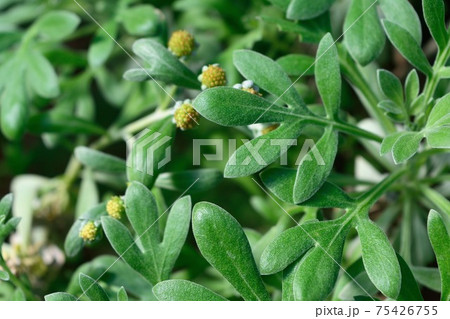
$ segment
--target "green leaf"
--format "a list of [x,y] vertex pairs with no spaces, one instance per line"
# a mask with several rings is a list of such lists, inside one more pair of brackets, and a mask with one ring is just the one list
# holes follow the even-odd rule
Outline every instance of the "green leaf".
[[298,269],[298,267],[301,261],[301,257],[295,262],[293,263],[289,266],[283,271],[282,288],[282,300],[285,301],[295,301],[294,290],[293,286],[294,282],[295,275]]
[[289,76],[293,76],[297,77],[302,76],[309,76],[314,75],[314,68],[315,70],[314,64],[315,60],[314,57],[309,56],[300,54],[290,54],[280,58],[276,61]]
[[439,269],[441,276],[441,301],[450,301],[450,260],[448,257],[450,254],[450,237],[447,229],[442,218],[437,211],[431,210],[428,217],[428,232],[431,243],[436,256],[437,261]]
[[402,106],[404,102],[403,90],[402,85],[399,79],[392,73],[386,70],[379,69],[377,74],[378,78],[378,83],[381,90],[385,97],[395,102],[398,106]]
[[316,0],[313,2],[306,0],[292,0],[289,5],[287,9],[287,18],[294,20],[308,20],[316,17],[328,10],[334,2],[336,0]]
[[161,261],[161,278],[165,279],[169,278],[171,272],[186,240],[190,225],[191,217],[191,199],[188,195],[177,200],[173,205],[169,214],[164,233],[164,237],[161,243],[161,247],[162,255],[160,259]]
[[418,15],[413,7],[408,0],[380,0],[379,3],[384,15],[386,19],[397,24],[404,29],[415,39],[416,43],[420,45],[422,41],[422,30],[420,20]]
[[147,263],[143,254],[136,244],[129,230],[120,222],[110,217],[104,216],[101,220],[104,231],[111,245],[116,252],[127,264],[140,273],[153,284],[157,282],[156,278],[157,274],[149,270],[149,264]]
[[384,100],[380,102],[379,102],[377,106],[378,107],[387,112],[390,113],[397,115],[401,115],[403,112],[402,108],[396,103],[390,100]]
[[118,24],[114,21],[109,21],[102,26],[106,31],[100,28],[96,32],[88,50],[88,57],[89,65],[94,68],[100,66],[104,64],[111,54],[115,45],[114,39],[117,37],[118,31]]
[[344,25],[344,43],[351,56],[360,64],[364,66],[375,60],[383,50],[385,43],[385,37],[377,13],[373,0],[353,0],[347,14]]
[[84,165],[96,171],[100,171],[108,173],[115,174],[125,173],[126,169],[126,165],[125,161],[117,157],[83,146],[80,146],[75,149],[75,157]]
[[416,132],[404,132],[395,142],[393,145],[392,150],[394,161],[397,164],[404,162],[410,158],[416,153],[423,138],[423,134]]
[[44,297],[45,301],[77,301],[77,298],[71,294],[63,292],[58,292],[50,294],[49,294]]
[[153,291],[158,300],[163,301],[226,301],[226,299],[205,287],[195,283],[185,280],[178,280],[169,280],[161,282],[154,286]]
[[182,192],[192,185],[189,189],[189,193],[204,192],[212,189],[222,181],[223,177],[222,172],[216,169],[197,169],[195,170],[186,170],[175,172],[166,172],[158,175],[155,184],[156,187],[175,191]]
[[336,118],[339,110],[341,95],[341,87],[342,87],[338,52],[333,40],[331,34],[327,34],[322,40],[319,45],[316,57],[315,76],[316,83],[328,116],[330,118]]
[[445,48],[449,39],[449,35],[446,29],[445,22],[445,6],[443,0],[422,0],[424,16],[427,25],[440,50],[443,51]]
[[439,292],[441,291],[441,280],[439,270],[438,268],[418,267],[412,267],[412,270],[415,277],[420,284],[434,291]]
[[320,230],[330,230],[335,224],[329,222],[327,223],[309,223],[296,226],[289,229],[280,234],[276,239],[265,248],[261,257],[260,264],[261,273],[264,275],[270,275],[281,271],[291,264],[315,245],[315,240],[311,233],[317,236]]
[[280,65],[271,59],[259,53],[248,50],[238,50],[233,52],[233,60],[234,64],[243,77],[254,82],[261,88],[288,104],[299,109],[305,114],[309,113],[306,108],[306,106],[299,94],[293,86],[291,81]]
[[437,127],[445,124],[449,124],[450,122],[450,93],[439,99],[429,115],[426,125],[427,128],[433,127]]
[[124,287],[122,286],[117,293],[117,301],[127,301],[129,300],[128,297],[127,293]]
[[415,67],[429,77],[431,77],[433,73],[432,68],[424,53],[411,34],[406,30],[397,24],[393,22],[387,20],[383,20],[383,24],[388,37],[392,43],[401,54]]
[[408,105],[411,106],[413,101],[418,97],[420,89],[420,84],[418,75],[416,70],[414,68],[408,75],[405,82],[405,94],[406,100]]
[[250,246],[246,237],[240,225],[231,215],[221,208],[213,204],[205,202],[201,202],[194,206],[192,223],[193,231],[197,244],[202,254],[209,263],[215,268],[232,284],[245,300],[269,300],[269,295],[265,288],[253,258]]
[[[297,173],[297,169],[281,168],[269,168],[261,173],[261,179],[266,187],[279,198],[285,202],[293,203],[293,199],[292,197],[295,179]],[[325,208],[348,208],[354,205],[355,201],[339,188],[331,183],[325,182],[321,188],[311,197],[307,201],[302,202],[302,206],[318,207]]]
[[362,249],[362,256],[365,268],[369,277],[374,285],[386,296],[393,299],[397,298],[399,294],[401,286],[401,272],[399,263],[396,254],[384,232],[375,224],[367,218],[365,217],[358,219],[356,228],[360,238]]
[[75,212],[75,216],[79,217],[89,209],[99,203],[99,193],[92,171],[89,169],[85,169],[82,173],[81,182],[78,194],[78,197],[76,201]]
[[300,203],[310,198],[318,191],[325,181],[332,169],[338,146],[338,133],[334,132],[332,127],[327,127],[324,132],[323,136],[319,140],[305,155],[298,167],[293,193],[293,197],[294,203]]
[[131,182],[126,191],[124,200],[128,219],[137,236],[137,242],[141,243],[144,251],[149,255],[150,263],[148,266],[152,273],[158,273],[159,269],[157,264],[159,249],[158,250],[159,240],[158,209],[156,201],[150,190],[142,184],[138,182]]
[[170,152],[170,148],[175,132],[175,126],[172,122],[171,118],[166,118],[151,125],[148,129],[143,131],[127,141],[129,152],[127,163],[127,176],[129,181],[138,181],[150,189],[153,185],[158,174],[170,158],[167,152]]
[[109,297],[108,296],[104,290],[97,282],[97,281],[90,277],[81,273],[79,277],[79,282],[84,294],[92,301],[109,301]]
[[[8,272],[1,270],[0,271],[0,281],[9,281],[10,277]],[[1,242],[0,244],[1,246]]]
[[196,110],[205,118],[220,125],[227,126],[241,126],[250,125],[256,123],[277,123],[282,122],[288,119],[296,118],[301,119],[301,115],[296,113],[297,110],[273,105],[268,101],[260,97],[241,90],[230,88],[213,88],[204,91],[197,96],[193,103]]
[[54,41],[59,41],[65,38],[69,35],[75,31],[80,22],[80,18],[76,15],[70,12],[66,11],[52,11],[47,13],[37,20],[34,26],[40,35],[47,40]]
[[392,150],[393,146],[400,137],[404,135],[404,132],[396,132],[394,133],[393,133],[384,138],[380,149],[380,155],[383,156]]
[[400,292],[396,300],[399,301],[424,301],[422,296],[418,285],[411,270],[408,265],[405,261],[401,256],[397,254],[398,259],[401,271],[401,287]]
[[12,194],[8,194],[4,196],[3,197],[0,201],[0,217],[5,216],[3,217],[7,217],[11,209],[13,200],[13,196]]
[[425,133],[427,140],[428,145],[432,147],[433,148],[441,148],[446,149],[450,148],[450,126],[443,126],[431,130],[427,130]]
[[5,88],[1,97],[2,104],[1,105],[0,112],[1,128],[3,133],[8,139],[13,140],[19,139],[24,132],[27,124],[29,113],[28,103],[23,79],[22,78],[22,72],[16,69],[17,74],[10,76],[10,82],[7,83]]
[[162,13],[157,9],[151,5],[138,5],[131,8],[128,8],[123,11],[121,16],[123,24],[127,32],[132,35],[149,37],[155,35],[159,31],[160,25],[160,21],[162,18]]
[[275,161],[281,156],[285,154],[290,146],[296,145],[297,139],[304,128],[303,122],[301,121],[291,121],[283,124],[278,128],[266,134],[260,136],[252,140],[247,142],[236,150],[229,159],[225,168],[224,175],[227,178],[233,178],[247,176],[251,175],[261,170]]
[[60,92],[59,87],[58,79],[55,71],[53,67],[50,63],[40,52],[34,50],[27,53],[27,80],[31,88],[40,96],[46,98],[54,98],[58,96]]
[[173,84],[192,89],[200,89],[200,83],[194,73],[190,70],[162,45],[155,40],[147,39],[142,39],[135,42],[133,46],[133,52],[150,65],[150,68],[145,70],[139,70],[145,74],[146,74],[146,70],[155,80],[160,80],[169,84]]
[[301,260],[297,270],[294,276],[293,287],[295,300],[324,300],[332,291],[339,273],[344,243],[350,226],[333,221],[332,222],[336,228],[322,232],[316,237],[317,243],[314,248],[309,251]]

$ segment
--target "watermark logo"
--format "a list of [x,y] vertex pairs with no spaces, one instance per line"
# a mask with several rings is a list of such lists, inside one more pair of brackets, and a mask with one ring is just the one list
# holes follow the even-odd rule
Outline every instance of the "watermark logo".
[[[286,166],[288,163],[287,153],[289,148],[293,146],[297,146],[297,139],[261,139],[250,141],[246,139],[241,139],[245,152],[241,152],[239,157],[236,154],[238,140],[234,139],[222,140],[224,139],[194,139],[192,144],[193,150],[193,166],[200,166],[202,159],[209,161],[222,161],[227,158],[227,166],[237,165],[242,166],[250,165],[255,163],[260,166],[266,166],[272,163],[274,158],[278,158],[280,165]],[[166,136],[156,131],[145,129],[138,134],[127,140],[127,166],[146,174],[153,176],[155,172],[171,161],[171,144],[172,137]],[[318,166],[322,166],[326,164],[313,139],[306,139],[303,144],[295,162],[296,167],[307,161],[315,161]],[[226,144],[228,152],[224,152]],[[266,162],[267,158],[272,162]]]
[[160,169],[165,165],[171,161],[171,137],[162,135],[161,133],[147,129],[146,129],[126,141],[127,147],[127,166],[146,174],[153,176],[156,169]]

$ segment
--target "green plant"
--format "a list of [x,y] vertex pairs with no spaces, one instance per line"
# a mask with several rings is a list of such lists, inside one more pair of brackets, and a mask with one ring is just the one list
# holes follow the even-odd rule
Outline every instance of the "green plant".
[[[24,136],[39,136],[46,148],[67,149],[73,154],[64,174],[51,179],[27,175],[14,178],[12,190],[15,200],[13,215],[23,217],[17,232],[23,239],[23,251],[33,246],[31,235],[34,218],[55,219],[69,229],[64,239],[56,237],[57,246],[63,246],[69,264],[78,266],[65,284],[55,283],[40,293],[33,289],[26,271],[13,270],[7,259],[0,256],[0,279],[8,283],[4,295],[30,300],[45,294],[45,300],[313,300],[419,300],[437,298],[429,291],[439,292],[441,300],[450,300],[450,203],[448,199],[450,131],[450,33],[445,24],[445,3],[441,0],[423,0],[420,13],[407,0],[285,1],[252,1],[248,9],[237,1],[232,11],[226,0],[211,1],[178,0],[164,11],[139,1],[118,0],[114,9],[104,11],[80,4],[77,8],[63,1],[38,18],[35,12],[28,18],[26,30],[20,31],[22,20],[6,19],[13,31],[6,31],[0,44],[7,52],[0,54],[1,121],[3,134],[11,141],[8,162],[15,162]],[[225,162],[208,162],[192,169],[193,152],[186,147],[191,140],[225,140],[230,156]],[[7,219],[13,198],[9,194],[0,202],[0,245],[15,229],[20,220],[16,217]],[[431,36],[432,53],[423,51],[422,14]],[[403,71],[389,69],[393,51],[402,55]],[[91,43],[79,53],[70,42],[84,39]],[[171,8],[179,11],[173,19],[165,19]],[[234,150],[230,141],[242,139],[244,143]],[[167,165],[169,146],[176,154]],[[105,255],[110,246],[117,256]],[[128,145],[128,153],[124,161],[124,142]],[[96,257],[86,261],[86,251]],[[216,50],[219,40],[226,49]],[[79,15],[87,18],[81,25]],[[175,21],[177,29],[166,21]]]

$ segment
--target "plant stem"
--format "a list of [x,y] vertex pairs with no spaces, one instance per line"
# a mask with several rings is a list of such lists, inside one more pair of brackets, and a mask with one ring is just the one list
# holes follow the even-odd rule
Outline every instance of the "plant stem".
[[425,102],[425,115],[426,115],[425,119],[427,119],[432,109],[431,104],[429,105],[430,100],[434,95],[435,91],[440,80],[440,76],[439,73],[442,67],[445,67],[446,63],[450,56],[450,41],[448,41],[447,45],[444,50],[440,51],[437,56],[436,61],[433,67],[433,76],[427,80],[424,90]]
[[16,287],[21,289],[24,293],[27,299],[30,300],[35,300],[35,297],[31,291],[14,275],[7,265],[0,253],[0,266],[1,266],[3,270],[7,272],[10,278],[10,280]]
[[383,138],[371,132],[365,130],[353,125],[339,121],[332,120],[325,118],[318,117],[302,116],[302,117],[306,122],[323,126],[329,125],[333,126],[338,130],[349,134],[358,137],[364,138],[375,141],[381,144]]
[[378,98],[369,85],[361,73],[358,69],[354,61],[350,57],[349,59],[348,53],[342,46],[338,46],[339,50],[340,62],[343,73],[353,85],[354,89],[358,91],[364,98],[367,101],[368,105],[363,104],[370,116],[378,121],[386,134],[388,134],[396,132],[396,129],[394,125],[378,106]]
[[405,167],[394,172],[382,181],[367,192],[358,198],[358,202],[359,202],[357,211],[368,211],[373,204],[385,193],[394,182],[402,176],[408,171]]

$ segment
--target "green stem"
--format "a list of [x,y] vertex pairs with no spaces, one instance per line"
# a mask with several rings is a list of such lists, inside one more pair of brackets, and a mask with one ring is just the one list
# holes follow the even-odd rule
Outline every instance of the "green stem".
[[10,280],[16,287],[21,289],[24,293],[27,299],[30,300],[35,300],[35,297],[31,291],[15,276],[9,268],[1,255],[0,256],[0,266],[1,266],[3,270],[7,272],[10,278]]
[[383,138],[378,135],[360,128],[356,126],[346,123],[339,121],[331,120],[327,118],[317,117],[305,116],[301,116],[306,122],[323,126],[327,126],[329,125],[333,126],[338,130],[354,136],[364,138],[375,141],[381,144]]
[[396,129],[394,125],[378,106],[379,99],[378,98],[369,85],[357,67],[354,61],[348,56],[348,52],[340,45],[339,48],[340,62],[343,74],[345,75],[356,91],[357,90],[364,98],[368,104],[364,103],[363,104],[371,117],[376,119],[382,127],[386,134],[390,134],[396,132]]
[[411,256],[412,238],[411,234],[412,228],[412,213],[413,215],[412,206],[413,202],[408,189],[405,189],[405,197],[403,213],[403,217],[401,225],[401,237],[399,253],[404,258],[407,263],[411,263]]
[[425,119],[427,119],[431,111],[432,107],[428,104],[433,96],[441,78],[440,77],[440,72],[443,67],[445,67],[446,63],[450,56],[450,41],[448,41],[447,45],[444,50],[440,51],[437,56],[436,61],[433,67],[433,76],[427,80],[424,90],[424,94],[425,98],[424,100],[426,110],[425,115],[426,113]]
[[402,168],[393,173],[386,178],[367,192],[358,198],[358,202],[356,211],[367,212],[375,203],[390,187],[393,183],[401,177],[408,171],[406,168]]

